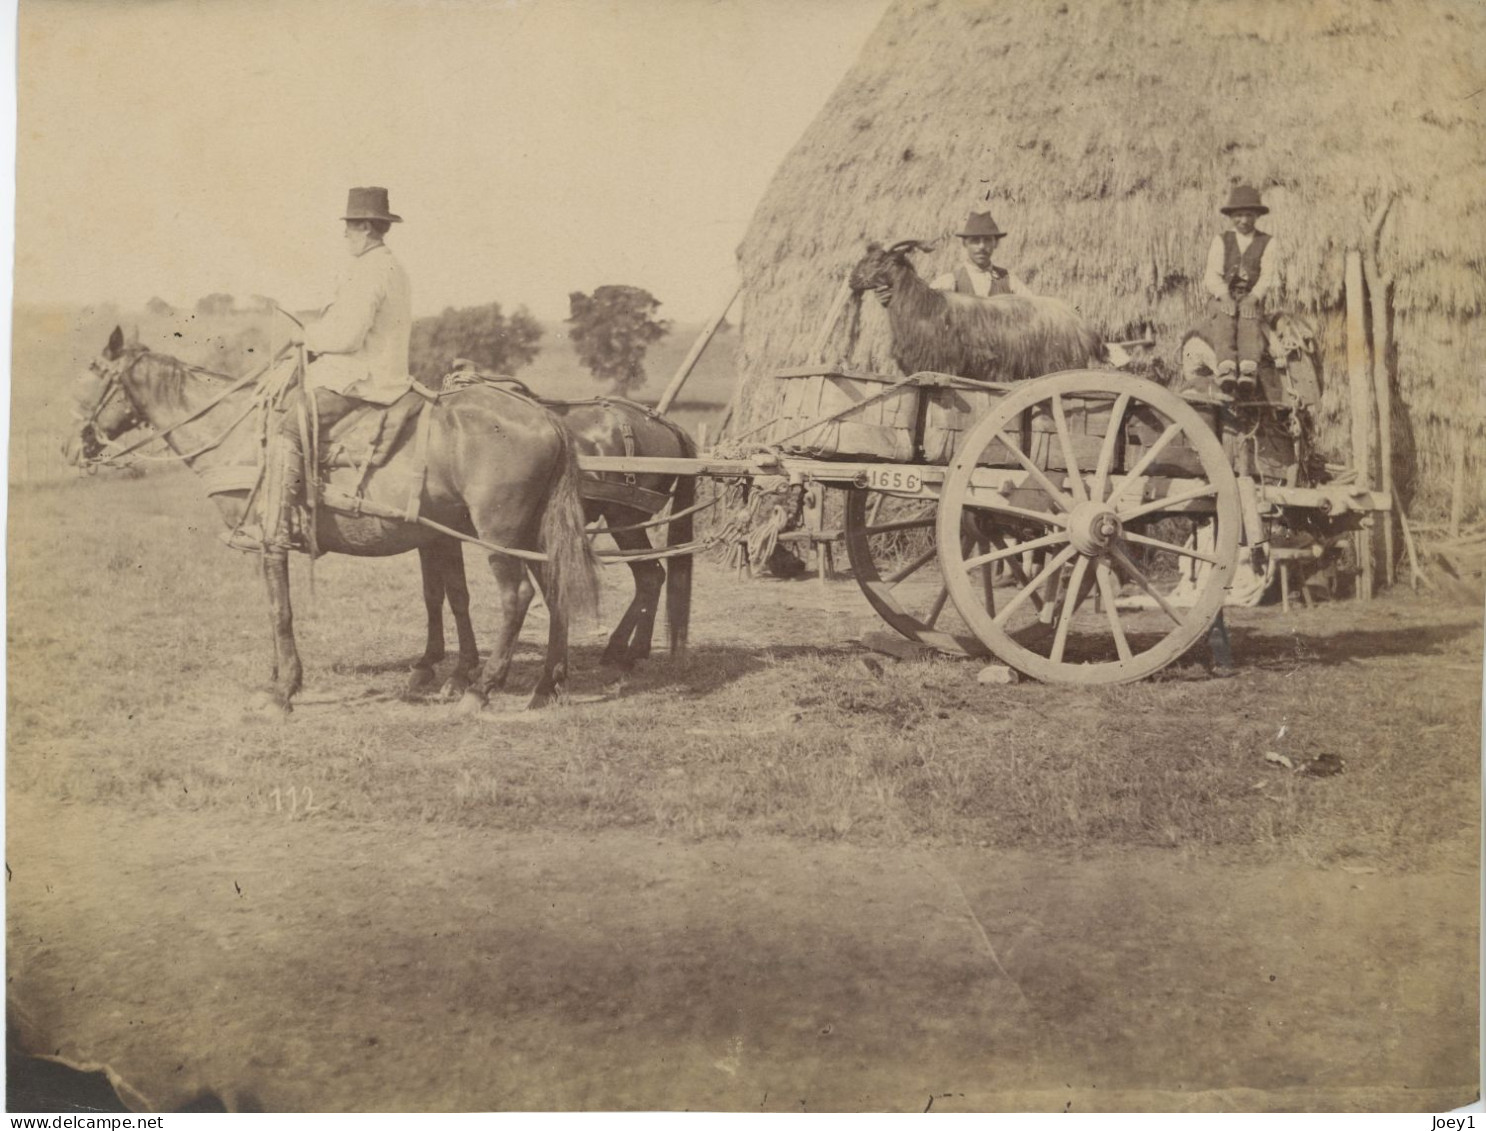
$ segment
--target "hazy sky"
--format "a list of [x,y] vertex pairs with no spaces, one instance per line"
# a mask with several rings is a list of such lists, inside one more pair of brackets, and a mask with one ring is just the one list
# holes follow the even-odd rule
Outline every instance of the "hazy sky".
[[323,303],[343,254],[339,218],[350,185],[383,184],[404,220],[389,241],[410,269],[416,314],[495,300],[549,317],[566,316],[568,291],[624,282],[650,288],[670,317],[695,320],[716,312],[736,283],[734,251],[775,167],[828,97],[881,15],[885,0],[23,0],[20,16],[16,299],[140,302],[155,294],[183,306],[212,291],[268,294],[293,307]]

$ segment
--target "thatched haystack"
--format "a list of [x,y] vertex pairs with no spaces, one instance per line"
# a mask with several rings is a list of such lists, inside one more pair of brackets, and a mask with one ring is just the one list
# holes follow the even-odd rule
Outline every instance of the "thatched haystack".
[[[1064,297],[1115,340],[1152,325],[1170,362],[1202,303],[1198,278],[1229,185],[1244,180],[1259,186],[1272,210],[1262,225],[1283,241],[1283,307],[1319,315],[1327,326],[1328,436],[1334,454],[1346,455],[1342,288],[1344,251],[1362,245],[1380,202],[1397,194],[1381,238],[1380,267],[1395,278],[1398,465],[1404,484],[1415,471],[1428,509],[1449,492],[1451,451],[1465,428],[1473,483],[1480,483],[1486,294],[1486,5],[1469,0],[897,0],[830,101],[780,167],[739,250],[746,305],[741,347],[745,423],[769,416],[775,391],[763,375],[804,361],[842,279],[869,239],[941,241],[919,264],[924,276],[949,269],[959,253],[951,234],[972,203],[986,200],[1009,235],[996,256],[1039,292]],[[854,362],[890,374],[884,313],[868,298]]]

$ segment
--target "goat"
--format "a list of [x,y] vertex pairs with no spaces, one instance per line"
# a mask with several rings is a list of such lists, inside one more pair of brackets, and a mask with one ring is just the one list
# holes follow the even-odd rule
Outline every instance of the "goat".
[[985,381],[1015,381],[1107,360],[1102,338],[1062,300],[1040,296],[999,295],[986,298],[935,291],[922,279],[907,258],[910,251],[932,249],[919,240],[905,240],[886,248],[875,242],[868,244],[866,255],[852,270],[849,285],[857,300],[868,289],[874,290],[887,309],[892,337],[892,357],[905,375],[929,370]]

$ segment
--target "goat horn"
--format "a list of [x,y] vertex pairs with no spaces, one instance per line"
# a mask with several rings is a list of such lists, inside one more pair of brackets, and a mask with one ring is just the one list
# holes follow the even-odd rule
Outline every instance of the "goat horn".
[[896,254],[907,251],[919,251],[928,252],[933,250],[933,245],[917,239],[910,239],[897,242],[886,250],[890,254]]

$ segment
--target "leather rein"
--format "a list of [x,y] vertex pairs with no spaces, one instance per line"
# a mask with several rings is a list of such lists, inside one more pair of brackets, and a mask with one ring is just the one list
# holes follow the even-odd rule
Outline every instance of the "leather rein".
[[[150,427],[148,434],[118,449],[101,451],[98,455],[84,458],[84,462],[93,466],[115,466],[124,457],[155,441],[162,439],[177,429],[201,417],[234,394],[256,383],[278,358],[235,382],[205,404],[181,419],[161,428]],[[104,387],[82,428],[95,428],[98,418],[116,393],[128,400],[134,427],[145,427],[148,423],[124,380],[150,351],[141,349],[124,367],[110,366],[106,371]],[[256,409],[256,403],[250,402],[217,436],[191,451],[152,458],[189,460],[219,446],[234,429]],[[187,371],[215,377],[227,376],[173,359],[169,359]],[[115,442],[110,439],[105,444],[111,445]]]

